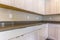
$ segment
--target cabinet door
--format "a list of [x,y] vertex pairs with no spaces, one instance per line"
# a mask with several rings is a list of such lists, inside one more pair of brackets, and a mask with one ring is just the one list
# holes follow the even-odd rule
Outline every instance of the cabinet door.
[[50,38],[54,40],[58,40],[58,28],[57,24],[49,24],[48,33],[48,38]]
[[7,40],[22,40],[22,37],[18,37],[9,39]]
[[25,34],[22,38],[22,40],[38,40],[38,36],[37,32],[30,32],[32,33]]
[[24,1],[27,1],[25,0],[15,0],[14,5],[15,3],[15,7],[19,8],[24,9]]
[[49,0],[47,1],[46,2],[46,14],[60,14],[60,0]]
[[33,1],[31,0],[15,0],[15,6],[18,8],[24,9],[25,10],[32,11],[32,9],[33,3],[32,5]]
[[38,31],[39,40],[45,40],[48,36],[48,29],[46,28],[41,28],[43,29],[39,30]]
[[32,11],[33,11],[39,14],[45,14],[45,0],[33,0],[32,7]]
[[14,1],[10,0],[0,0],[0,3],[3,4],[10,5],[11,6],[12,5]]
[[38,13],[39,14],[44,14],[45,12],[45,1],[43,0],[0,0],[0,3],[5,4],[11,6],[12,6],[26,10]]
[[22,40],[29,40],[27,39],[32,40],[45,40],[47,37],[47,32],[45,28],[44,28],[40,30],[37,30],[28,34],[24,35],[22,38]]
[[44,9],[45,7],[44,2],[46,1],[42,0],[15,0],[15,6],[19,8],[23,8],[22,9],[34,12],[41,14],[44,14],[45,10]]
[[10,4],[11,3],[10,0],[0,0],[0,3],[5,4]]
[[58,40],[60,40],[60,27],[58,27]]
[[11,6],[15,6],[15,0],[0,0],[0,3],[3,4]]

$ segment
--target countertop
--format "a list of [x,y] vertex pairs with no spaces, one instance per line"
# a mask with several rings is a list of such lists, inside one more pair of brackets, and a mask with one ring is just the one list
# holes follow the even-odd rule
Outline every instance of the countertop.
[[13,21],[14,22],[9,21],[11,22],[7,22],[3,21],[5,22],[0,22],[0,32],[3,31],[11,30],[16,29],[24,28],[33,26],[37,25],[41,25],[42,23],[39,22],[41,21],[19,21],[21,22],[17,21],[19,22]]
[[1,22],[0,23],[0,32],[3,31],[11,30],[16,29],[24,28],[33,26],[37,25],[41,25],[47,23],[60,24],[60,21],[3,21]]

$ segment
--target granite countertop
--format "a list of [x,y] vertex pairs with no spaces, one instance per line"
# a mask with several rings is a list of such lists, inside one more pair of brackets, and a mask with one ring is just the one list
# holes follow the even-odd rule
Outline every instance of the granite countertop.
[[39,22],[41,21],[19,21],[21,22],[17,21],[19,22],[0,22],[0,32],[3,31],[11,30],[16,29],[29,27],[37,25],[41,25],[42,23]]
[[60,24],[60,21],[4,21],[0,22],[0,32],[3,31],[11,30],[16,29],[29,27],[37,25],[41,25],[47,23]]

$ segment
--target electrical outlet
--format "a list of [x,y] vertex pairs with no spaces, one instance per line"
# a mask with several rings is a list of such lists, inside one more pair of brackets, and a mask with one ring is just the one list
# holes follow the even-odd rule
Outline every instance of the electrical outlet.
[[53,18],[49,17],[50,20]]
[[38,20],[41,18],[37,17],[35,18]]
[[13,16],[10,12],[9,17],[10,18],[14,17]]
[[31,18],[29,17],[31,16],[27,16],[27,19]]

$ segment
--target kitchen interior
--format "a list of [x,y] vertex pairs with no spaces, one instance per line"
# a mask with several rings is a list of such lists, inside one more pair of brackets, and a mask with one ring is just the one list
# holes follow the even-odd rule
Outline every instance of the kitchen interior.
[[0,0],[0,40],[60,40],[60,0]]

